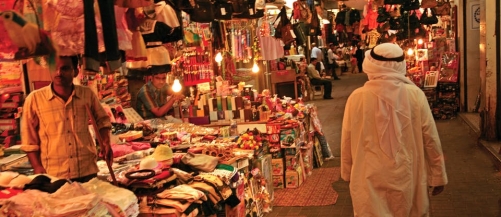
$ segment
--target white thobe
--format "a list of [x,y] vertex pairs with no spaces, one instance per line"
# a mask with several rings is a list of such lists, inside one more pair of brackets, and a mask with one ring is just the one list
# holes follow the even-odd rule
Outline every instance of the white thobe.
[[348,99],[345,110],[342,129],[341,150],[341,177],[345,180],[350,182],[350,190],[355,216],[374,217],[396,216],[400,217],[413,216],[427,216],[429,208],[428,186],[439,186],[447,184],[447,179],[440,139],[426,98],[422,90],[414,85],[392,80],[372,80],[353,92]]

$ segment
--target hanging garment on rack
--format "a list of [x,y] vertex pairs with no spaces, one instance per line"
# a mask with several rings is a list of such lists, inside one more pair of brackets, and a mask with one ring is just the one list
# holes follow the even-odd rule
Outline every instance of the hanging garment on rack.
[[349,16],[349,25],[352,25],[357,22],[360,22],[361,18],[360,12],[356,9],[352,8],[350,11]]
[[275,60],[284,56],[284,53],[283,44],[282,40],[276,38],[272,36],[260,36],[259,39],[260,44],[262,49],[261,50],[261,55],[263,60]]
[[126,51],[126,60],[129,61],[134,61],[147,60],[147,57],[146,46],[139,30],[140,22],[141,22],[136,16],[136,9],[128,9],[125,14],[125,19],[127,24],[127,28],[132,32],[131,42],[132,48],[131,50]]
[[115,17],[117,29],[118,45],[120,50],[126,51],[128,50],[132,50],[132,42],[131,44],[132,38],[132,33],[127,27],[126,21],[125,18],[125,13],[127,9],[122,7],[114,6],[115,13]]
[[138,69],[149,69],[148,74],[154,74],[162,72],[169,72],[171,68],[171,62],[169,53],[167,49],[163,44],[167,43],[165,35],[166,35],[173,30],[165,23],[150,19],[147,19],[141,24],[140,29],[145,45],[146,45],[147,59],[146,61],[139,61],[127,62],[126,65],[127,68]]
[[374,3],[370,1],[369,3],[364,6],[364,10],[363,15],[364,13],[364,18],[362,24],[362,25],[366,25],[370,31],[371,30],[377,28],[378,24],[377,20],[378,14],[377,7]]
[[[56,23],[51,29],[51,36],[58,49],[58,55],[65,56],[73,56],[84,53],[85,36],[84,23],[84,11],[83,0],[49,0],[47,3],[50,9],[54,10],[59,14]],[[95,30],[99,35],[95,44],[98,48],[99,52],[103,52],[105,50],[103,37],[102,36],[102,29],[101,22],[94,16],[95,22]]]
[[171,42],[175,42],[183,39],[183,30],[180,24],[179,18],[177,15],[177,13],[172,6],[168,4],[164,1],[162,1],[155,4],[154,6],[145,8],[143,9],[146,16],[151,19],[154,19],[165,24],[171,28],[171,32],[164,36],[167,38],[162,41]]
[[[97,25],[96,17],[94,9],[94,1],[83,1],[84,11],[84,28],[85,36],[84,40],[85,42],[83,64],[84,70],[98,72],[100,66],[103,66],[105,72],[113,72],[122,66],[121,58],[121,54],[118,47],[117,30],[115,19],[115,15],[113,2],[108,0],[97,0],[100,14],[100,18],[102,26],[102,33],[104,41],[105,51],[104,56],[100,55],[98,43],[101,34],[98,33],[96,29]],[[77,2],[82,2],[80,1],[72,1],[72,3]],[[66,7],[65,10],[69,10]]]

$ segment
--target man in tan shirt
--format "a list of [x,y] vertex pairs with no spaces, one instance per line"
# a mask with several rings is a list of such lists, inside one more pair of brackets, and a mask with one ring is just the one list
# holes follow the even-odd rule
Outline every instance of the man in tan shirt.
[[323,98],[326,99],[334,99],[331,95],[332,88],[332,84],[330,80],[322,78],[321,78],[319,73],[315,67],[318,61],[316,58],[310,58],[310,63],[307,68],[307,73],[310,80],[311,85],[323,85],[324,87],[324,94]]
[[60,57],[57,62],[57,72],[51,72],[52,81],[51,85],[32,92],[25,100],[21,122],[21,133],[22,139],[21,150],[26,152],[35,174],[41,174],[45,173],[63,179],[71,179],[72,181],[85,182],[97,176],[98,168],[96,163],[98,155],[94,142],[89,130],[89,117],[86,109],[87,105],[95,119],[103,141],[101,153],[109,163],[113,160],[110,144],[110,131],[111,127],[110,118],[103,109],[95,93],[88,87],[73,84],[73,79],[78,73],[77,67],[78,59],[69,57]]

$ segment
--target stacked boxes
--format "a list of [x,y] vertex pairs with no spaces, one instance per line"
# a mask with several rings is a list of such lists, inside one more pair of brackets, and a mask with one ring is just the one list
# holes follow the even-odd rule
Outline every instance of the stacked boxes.
[[437,98],[436,103],[432,111],[433,115],[435,119],[450,119],[456,117],[457,113],[459,109],[459,83],[438,83],[437,90]]
[[19,133],[18,122],[23,99],[24,99],[24,94],[19,92],[13,93],[5,93],[0,96],[0,143],[6,148],[12,145],[16,144],[16,140],[15,135]]

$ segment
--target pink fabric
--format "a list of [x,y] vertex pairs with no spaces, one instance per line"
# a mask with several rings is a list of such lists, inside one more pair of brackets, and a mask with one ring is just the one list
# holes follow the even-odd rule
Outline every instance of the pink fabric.
[[152,147],[151,146],[149,143],[137,142],[128,142],[130,143],[118,144],[111,144],[111,147],[113,152],[113,156],[116,157],[120,157],[131,153],[137,151],[142,150],[146,150]]
[[119,45],[119,49],[122,50],[131,50],[132,48],[132,42],[131,44],[132,37],[132,33],[127,27],[127,25],[125,17],[125,13],[127,9],[128,8],[117,7],[119,6],[114,6],[115,17],[117,30],[117,34]]
[[151,147],[150,143],[136,142],[131,142],[127,144],[130,144],[132,149],[136,151],[141,150],[146,150],[150,148],[151,148]]
[[127,145],[112,144],[111,147],[113,152],[113,156],[114,158],[123,156],[128,154],[134,152],[134,151],[131,146]]
[[[58,47],[59,56],[70,56],[84,53],[84,41],[85,43],[84,26],[83,0],[49,0],[47,4],[59,13],[58,20],[51,30],[51,35],[54,42]],[[102,26],[100,20],[96,16],[96,25],[98,37],[98,49],[101,53],[105,50],[102,32]]]

